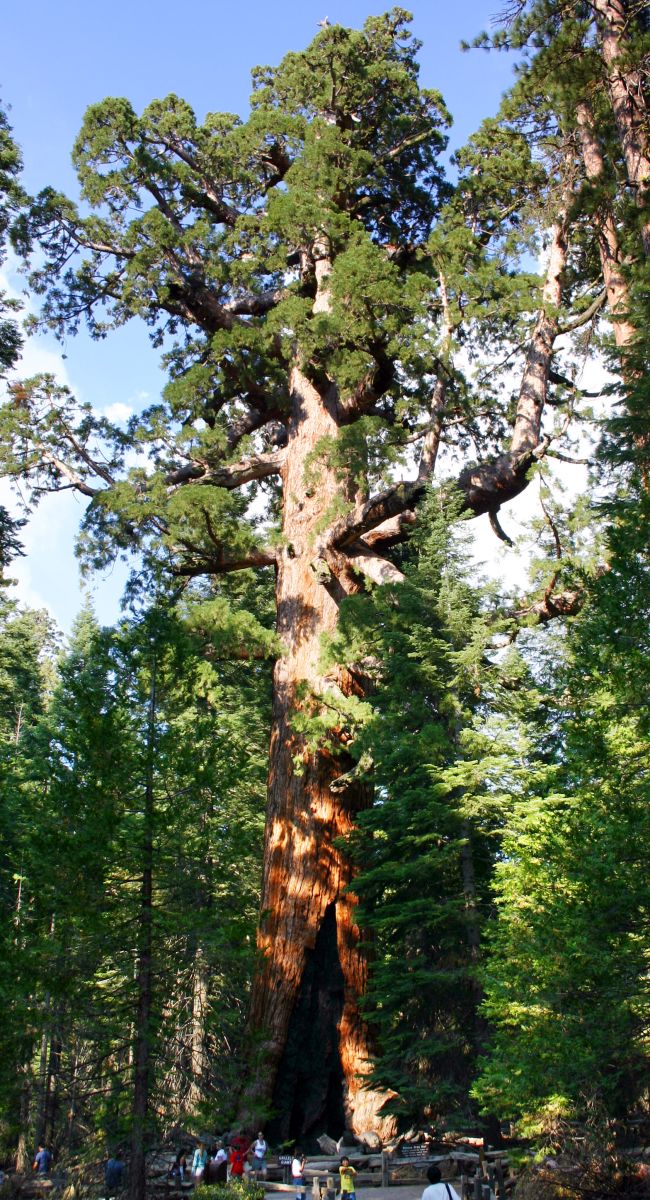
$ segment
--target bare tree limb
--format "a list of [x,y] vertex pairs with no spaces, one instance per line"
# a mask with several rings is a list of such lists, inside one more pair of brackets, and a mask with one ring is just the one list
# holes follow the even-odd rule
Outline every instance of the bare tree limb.
[[43,449],[41,452],[41,458],[44,463],[48,463],[54,467],[59,474],[69,481],[70,486],[84,495],[91,498],[98,494],[101,489],[92,487],[86,483],[84,479],[65,462],[50,451]]
[[171,487],[193,481],[220,487],[230,490],[235,489],[247,483],[280,473],[286,456],[286,450],[281,449],[270,453],[249,456],[236,463],[217,468],[210,467],[208,463],[193,462],[169,472],[166,477],[166,484]]
[[275,566],[277,559],[276,552],[271,548],[252,551],[238,559],[231,559],[221,554],[206,556],[194,562],[172,567],[172,572],[176,577],[194,578],[206,575],[215,575],[229,573],[252,568]]
[[492,529],[496,536],[510,547],[513,547],[514,544],[512,540],[503,529],[498,519],[497,511],[489,513],[489,521]]
[[558,335],[567,334],[589,323],[605,304],[607,300],[607,289],[603,288],[584,312],[573,317],[563,325],[558,326]]

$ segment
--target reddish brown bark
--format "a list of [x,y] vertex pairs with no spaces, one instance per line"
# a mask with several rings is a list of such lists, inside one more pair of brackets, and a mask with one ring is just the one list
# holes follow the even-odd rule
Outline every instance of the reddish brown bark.
[[349,834],[365,794],[354,786],[338,791],[331,787],[346,765],[332,749],[312,749],[297,727],[305,716],[317,710],[319,694],[335,703],[338,689],[346,690],[347,679],[324,676],[319,667],[322,637],[336,628],[339,607],[318,571],[314,569],[316,537],[325,512],[337,503],[346,486],[327,463],[310,460],[321,439],[337,437],[336,393],[321,394],[296,367],[290,381],[292,412],[288,430],[288,451],[283,472],[283,544],[277,558],[277,589],[278,630],[285,649],[276,666],[261,918],[258,942],[263,962],[254,984],[250,1018],[252,1029],[263,1031],[259,1069],[246,1094],[244,1119],[253,1126],[271,1101],[275,1077],[279,1070],[308,955],[314,951],[325,914],[334,907],[338,956],[343,980],[343,995],[338,1034],[346,1120],[353,1129],[382,1126],[376,1114],[386,1096],[361,1090],[360,1079],[368,1070],[369,1037],[358,1007],[366,983],[366,964],[360,949],[354,897],[345,892],[351,877],[350,862],[335,841]]
[[645,254],[650,256],[650,221],[647,214],[647,202],[650,189],[650,148],[642,72],[628,60],[629,27],[631,19],[629,3],[624,0],[593,0],[598,19],[603,60],[606,66],[609,92],[630,186],[634,189],[637,205],[647,215],[642,225],[642,237]]
[[[633,309],[628,282],[623,269],[623,258],[616,226],[611,211],[604,208],[596,217],[596,229],[601,265],[615,341],[621,353],[621,365],[623,377],[627,384],[634,386],[636,373],[631,368],[626,351],[631,345],[637,332],[631,317]],[[576,115],[583,160],[587,177],[592,183],[597,184],[605,177],[605,164],[594,126],[592,113],[587,101],[580,101],[577,106]],[[642,456],[642,463],[647,457],[647,440],[644,435],[634,434],[635,443]],[[650,248],[650,224],[643,233],[646,254]],[[642,468],[642,478],[647,489],[650,484],[647,468]]]
[[[405,510],[423,484],[422,478],[364,502],[324,460],[319,448],[338,435],[339,409],[335,387],[322,392],[295,366],[290,377],[291,415],[283,467],[283,544],[277,555],[277,590],[278,629],[285,651],[276,664],[261,923],[258,936],[261,966],[254,983],[250,1019],[252,1031],[261,1031],[258,1063],[244,1100],[242,1117],[251,1127],[268,1112],[297,1008],[309,955],[316,954],[325,916],[334,912],[343,997],[337,1031],[346,1123],[357,1131],[370,1128],[388,1131],[379,1111],[387,1097],[362,1087],[371,1051],[368,1031],[358,1011],[366,980],[366,964],[359,947],[354,898],[346,892],[352,867],[337,841],[349,833],[365,796],[356,786],[335,787],[346,765],[333,749],[311,748],[300,725],[308,714],[316,714],[321,696],[336,709],[336,689],[347,690],[349,680],[324,676],[321,665],[322,637],[334,631],[338,618],[337,595],[356,587],[350,561],[357,567],[365,554],[372,557],[371,545],[358,539]],[[520,491],[537,447],[560,308],[568,218],[565,208],[553,229],[540,315],[534,331],[523,376],[510,451],[501,461],[473,469],[462,480],[470,505],[478,511],[498,507],[502,489]],[[319,289],[314,309],[327,307],[327,270],[323,259],[317,265]],[[436,430],[423,456],[435,461]],[[341,498],[352,510],[336,519]]]
[[[623,349],[629,344],[635,333],[634,327],[626,316],[630,311],[628,286],[622,268],[622,257],[616,227],[610,210],[604,210],[596,215],[596,231],[604,283],[616,342],[619,349]],[[605,167],[600,145],[596,136],[590,107],[584,100],[577,104],[576,114],[579,136],[586,175],[590,182],[596,184],[604,178]]]

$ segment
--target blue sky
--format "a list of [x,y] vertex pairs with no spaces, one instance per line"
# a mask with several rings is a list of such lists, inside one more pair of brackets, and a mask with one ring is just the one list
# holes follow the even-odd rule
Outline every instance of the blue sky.
[[[102,6],[75,0],[36,0],[30,4],[12,5],[3,18],[4,63],[0,91],[24,159],[24,185],[32,193],[49,184],[75,197],[79,194],[69,155],[87,105],[110,95],[128,97],[138,111],[154,98],[174,92],[188,100],[200,118],[215,109],[246,113],[250,88],[250,70],[254,65],[277,62],[287,50],[301,50],[317,32],[317,22],[324,17],[353,27],[391,6],[364,0],[278,0],[274,2],[205,0],[184,4],[161,0],[114,0]],[[463,54],[458,44],[489,27],[504,0],[416,0],[411,6],[414,34],[424,43],[420,55],[422,84],[440,89],[454,118],[449,148],[459,147],[485,116],[494,113],[512,74],[507,56],[475,51]],[[60,346],[51,339],[40,338],[27,348],[23,374],[49,368],[98,410],[115,414],[156,398],[162,383],[157,352],[150,347],[144,328],[134,323],[98,344],[81,335]],[[48,606],[66,631],[79,605],[79,580],[73,549],[75,530],[83,505],[69,494],[48,500],[34,519],[25,539],[28,556],[13,570],[20,580],[20,594],[26,602]],[[98,614],[104,622],[115,619],[123,575],[118,571],[93,585]],[[9,281],[14,288],[22,286],[14,274]]]

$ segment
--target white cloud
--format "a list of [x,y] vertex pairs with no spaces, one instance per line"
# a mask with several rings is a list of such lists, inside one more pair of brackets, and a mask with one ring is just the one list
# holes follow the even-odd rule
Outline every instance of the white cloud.
[[104,408],[103,415],[109,420],[117,424],[123,424],[127,422],[134,410],[129,404],[118,401]]
[[[28,378],[37,374],[45,373],[54,375],[59,383],[71,387],[64,354],[45,345],[34,337],[25,337],[21,356],[13,374],[17,378]],[[17,320],[34,311],[29,297],[22,294],[21,287],[24,278],[19,274],[15,257],[9,253],[5,266],[0,272],[0,291],[4,291],[8,298],[20,300],[22,311],[17,316]]]

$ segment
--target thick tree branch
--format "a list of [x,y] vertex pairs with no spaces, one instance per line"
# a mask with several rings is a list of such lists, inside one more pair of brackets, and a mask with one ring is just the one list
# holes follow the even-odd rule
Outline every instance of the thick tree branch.
[[263,315],[279,304],[289,294],[287,288],[268,289],[259,293],[246,293],[224,304],[223,308],[228,314],[243,316],[254,316]]
[[376,584],[395,583],[403,582],[404,574],[388,560],[373,551],[363,540],[359,540],[347,548],[346,556],[352,569],[359,572]]
[[223,554],[217,554],[210,556],[206,556],[194,562],[172,567],[172,572],[175,576],[187,578],[194,578],[206,575],[214,575],[230,573],[246,569],[276,566],[277,558],[275,551],[269,548],[252,551],[240,558],[229,558]]
[[558,325],[558,335],[566,334],[574,331],[590,322],[605,304],[607,299],[607,291],[604,287],[584,312],[573,317],[563,325]]
[[567,186],[564,202],[552,231],[546,275],[542,291],[542,306],[531,340],[522,379],[510,447],[508,451],[492,462],[469,467],[462,471],[458,481],[467,506],[476,514],[496,511],[503,502],[513,498],[525,488],[529,470],[534,461],[540,442],[542,414],[546,400],[554,346],[558,333],[558,320],[567,250],[566,238],[568,229],[571,192]]
[[280,473],[287,452],[282,449],[267,454],[251,455],[234,464],[221,467],[212,467],[207,463],[192,462],[168,473],[165,482],[171,487],[194,481],[224,488],[230,490],[235,489],[247,483]]
[[415,524],[417,519],[414,511],[407,509],[398,515],[385,521],[381,524],[370,530],[360,539],[359,544],[370,547],[381,546],[387,549],[392,545],[397,545],[404,541],[410,528]]
[[541,599],[530,604],[508,612],[505,616],[517,622],[519,626],[526,627],[532,624],[539,625],[547,625],[551,620],[561,617],[571,616],[577,614],[583,606],[585,593],[583,589],[568,589],[562,592],[545,594]]
[[277,447],[284,446],[286,439],[286,429],[282,421],[282,413],[278,408],[270,407],[266,410],[260,406],[258,398],[246,396],[244,400],[246,404],[257,405],[239,417],[234,417],[228,431],[227,442],[228,453],[232,453],[243,438],[268,426],[274,426],[270,443]]
[[43,449],[41,453],[42,462],[49,464],[64,478],[68,480],[70,486],[84,495],[91,498],[98,494],[103,489],[93,488],[76,472],[64,461],[50,451]]

